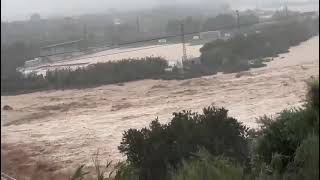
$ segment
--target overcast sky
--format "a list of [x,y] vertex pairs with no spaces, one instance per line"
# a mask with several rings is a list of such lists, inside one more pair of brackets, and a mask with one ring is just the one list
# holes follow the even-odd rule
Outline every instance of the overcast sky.
[[44,16],[52,15],[65,14],[77,14],[80,12],[86,13],[91,11],[95,11],[99,10],[102,11],[109,8],[117,8],[122,7],[124,2],[126,2],[126,7],[131,7],[135,5],[138,6],[143,5],[142,2],[147,1],[149,5],[151,5],[150,0],[1,0],[1,17],[7,19],[20,19],[21,17],[28,16],[33,13],[39,13]]
[[215,4],[215,2],[219,2],[223,1],[235,3],[239,3],[239,1],[250,2],[255,4],[255,2],[272,1],[307,1],[305,0],[1,0],[1,19],[7,21],[27,19],[33,13],[38,13],[44,17],[60,15],[73,15],[85,13],[106,12],[110,8],[115,8],[119,10],[125,10],[132,9],[153,7],[159,5],[164,5],[176,3],[189,3],[193,2],[202,3],[208,3]]

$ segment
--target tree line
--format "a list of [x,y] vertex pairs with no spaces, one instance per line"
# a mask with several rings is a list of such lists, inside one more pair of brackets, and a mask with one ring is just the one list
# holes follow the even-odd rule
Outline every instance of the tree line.
[[[48,89],[60,89],[89,87],[107,84],[121,83],[135,80],[148,79],[163,79],[167,80],[174,79],[182,79],[198,77],[205,75],[211,75],[219,72],[228,73],[244,71],[254,68],[265,66],[266,57],[275,57],[277,54],[286,52],[290,47],[298,44],[319,33],[318,23],[318,19],[305,19],[287,23],[286,21],[277,24],[271,27],[267,27],[259,33],[253,32],[245,35],[240,33],[228,40],[218,40],[205,44],[201,49],[200,64],[196,64],[188,61],[184,62],[183,75],[178,67],[173,67],[171,71],[165,71],[168,67],[167,60],[159,57],[149,57],[138,59],[125,59],[118,61],[94,64],[84,68],[79,68],[75,70],[67,69],[63,69],[52,71],[48,71],[45,76],[33,74],[24,75],[12,69],[3,62],[3,72],[8,72],[1,75],[2,94],[27,92]],[[20,64],[23,62],[20,60],[21,54],[16,54],[15,63]],[[24,50],[26,47],[19,45],[20,49]],[[27,50],[20,53],[28,52]]]
[[252,67],[259,67],[264,66],[263,62],[263,58],[268,57],[276,57],[278,54],[287,52],[290,47],[297,45],[302,42],[319,33],[319,19],[308,18],[303,20],[297,20],[288,22],[284,21],[269,27],[266,27],[258,31],[252,31],[247,34],[239,34],[226,41],[222,40],[217,40],[206,44],[200,49],[201,53],[201,62],[207,66],[223,72],[235,72],[244,70],[248,70]]

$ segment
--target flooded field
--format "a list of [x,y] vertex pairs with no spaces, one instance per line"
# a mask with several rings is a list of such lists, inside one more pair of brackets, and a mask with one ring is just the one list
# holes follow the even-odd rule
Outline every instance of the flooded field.
[[[77,166],[82,163],[91,163],[92,155],[99,149],[102,158],[116,161],[125,159],[117,149],[124,131],[130,128],[141,128],[146,126],[158,116],[161,123],[167,123],[173,112],[188,109],[200,112],[203,107],[213,104],[226,107],[231,115],[237,118],[245,124],[256,129],[256,118],[265,114],[274,115],[285,108],[299,106],[303,103],[306,86],[305,81],[311,76],[319,76],[319,35],[290,49],[289,53],[283,54],[269,63],[266,67],[255,69],[245,73],[237,79],[234,74],[221,74],[180,81],[145,80],[115,85],[108,85],[92,88],[78,90],[52,91],[39,92],[14,96],[1,96],[2,104],[11,106],[14,110],[1,110],[1,116],[2,131],[1,136],[2,144],[10,145],[4,150],[7,154],[17,148],[24,149],[33,161],[44,160],[61,165],[55,171],[63,170]],[[137,56],[148,56],[155,52],[162,53],[160,55],[174,59],[180,56],[181,46],[177,44],[168,46],[161,50],[148,50],[138,51],[127,54],[112,55],[85,61],[96,62],[103,60],[118,59]],[[187,50],[197,55],[200,46],[192,46]],[[30,161],[16,163],[15,166],[26,167],[30,165]]]

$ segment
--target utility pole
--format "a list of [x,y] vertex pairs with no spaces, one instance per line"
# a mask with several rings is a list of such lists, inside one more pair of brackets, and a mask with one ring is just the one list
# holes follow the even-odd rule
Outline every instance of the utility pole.
[[240,11],[236,10],[237,22],[237,26],[239,32],[240,29],[240,23],[239,16],[239,12]]
[[87,26],[88,25],[84,24],[83,31],[83,40],[84,44],[83,42],[84,46],[83,45],[84,49],[88,49],[88,39],[87,30]]
[[184,30],[184,24],[181,24],[181,33],[182,47],[183,54],[182,58],[182,62],[186,60],[187,60],[187,55],[185,43]]
[[285,15],[287,19],[288,16],[288,7],[286,2],[285,7]]
[[140,26],[139,15],[136,20],[137,27],[137,31],[139,34],[140,30]]
[[83,38],[86,42],[87,38],[87,26],[88,25],[84,24],[83,34]]

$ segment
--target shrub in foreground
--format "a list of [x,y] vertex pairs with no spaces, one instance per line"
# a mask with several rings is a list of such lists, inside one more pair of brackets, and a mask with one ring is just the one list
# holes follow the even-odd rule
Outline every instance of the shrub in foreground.
[[208,152],[204,149],[200,149],[200,151],[195,154],[196,158],[192,158],[188,161],[183,161],[181,165],[176,172],[173,173],[171,180],[228,180],[240,180],[244,178],[243,172],[243,168],[235,163],[221,156],[214,157]]
[[268,164],[272,164],[276,158],[281,159],[278,164],[281,164],[275,170],[282,173],[286,171],[291,171],[292,169],[297,169],[297,167],[293,167],[294,161],[299,148],[302,143],[311,135],[319,135],[319,116],[318,101],[319,85],[318,87],[319,80],[313,80],[312,83],[308,83],[308,87],[307,98],[305,105],[301,108],[286,110],[282,111],[277,117],[273,118],[266,117],[260,118],[261,128],[259,132],[259,136],[257,137],[256,148],[254,151],[262,160]]
[[158,120],[152,121],[149,128],[144,128],[140,130],[134,129],[130,129],[124,133],[122,141],[119,147],[120,152],[126,155],[129,163],[139,170],[140,179],[148,180],[153,179],[155,180],[160,179],[162,180],[168,178],[169,169],[176,169],[182,160],[186,160],[193,156],[199,149],[199,147],[204,147],[208,152],[214,156],[224,155],[232,159],[240,164],[244,164],[248,158],[247,139],[246,137],[248,129],[234,118],[228,116],[226,108],[217,108],[212,106],[203,109],[203,114],[193,113],[189,111],[184,111],[177,113],[173,113],[174,118],[167,124],[160,124]]
[[295,165],[299,168],[297,174],[298,179],[318,180],[319,178],[319,136],[317,135],[311,135],[305,139],[297,149],[296,152],[294,161]]

